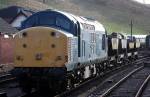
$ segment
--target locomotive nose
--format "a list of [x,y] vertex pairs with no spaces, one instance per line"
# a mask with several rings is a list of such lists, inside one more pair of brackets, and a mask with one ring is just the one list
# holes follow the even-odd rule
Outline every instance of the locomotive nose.
[[67,60],[67,37],[59,31],[56,30],[56,29],[45,27],[35,27],[33,28],[29,28],[22,31],[18,33],[15,37],[15,63],[16,67],[63,67]]

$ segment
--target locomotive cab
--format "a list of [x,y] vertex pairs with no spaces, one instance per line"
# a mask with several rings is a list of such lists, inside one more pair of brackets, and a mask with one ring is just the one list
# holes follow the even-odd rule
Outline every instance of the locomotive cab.
[[[14,75],[18,76],[19,79],[22,79],[20,83],[21,83],[22,87],[26,87],[26,82],[23,81],[30,80],[29,82],[33,81],[32,86],[37,88],[41,86],[36,85],[38,84],[37,83],[44,80],[45,81],[50,83],[48,83],[51,87],[55,87],[56,91],[60,91],[62,90],[56,87],[63,87],[58,85],[64,83],[65,83],[67,71],[66,64],[77,64],[78,60],[77,50],[78,50],[77,42],[77,38],[75,37],[71,34],[57,30],[53,28],[47,27],[33,27],[21,31],[15,35],[15,68],[13,72]],[[23,91],[28,91],[32,88],[27,87],[29,88],[25,88],[23,89],[27,89]],[[65,88],[65,84],[64,85]]]

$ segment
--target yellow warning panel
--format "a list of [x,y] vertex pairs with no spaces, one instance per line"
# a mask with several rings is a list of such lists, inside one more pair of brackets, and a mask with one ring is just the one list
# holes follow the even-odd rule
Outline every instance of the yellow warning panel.
[[17,35],[16,33],[15,40],[15,67],[64,67],[66,62],[68,61],[68,58],[67,53],[68,55],[67,48],[67,43],[68,39],[66,35],[60,31],[53,28],[47,27],[32,27],[34,28],[30,28],[20,31]]

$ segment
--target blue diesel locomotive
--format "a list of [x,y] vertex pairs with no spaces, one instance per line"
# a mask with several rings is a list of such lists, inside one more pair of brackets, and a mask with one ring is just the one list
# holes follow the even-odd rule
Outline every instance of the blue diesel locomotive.
[[[21,86],[23,87],[24,91],[29,92],[33,88],[39,88],[42,83],[44,79],[52,90],[59,92],[69,89],[82,82],[89,78],[97,76],[105,72],[106,70],[119,65],[115,64],[120,64],[126,61],[128,57],[133,55],[128,53],[128,51],[131,52],[136,50],[130,50],[136,42],[132,42],[135,43],[131,47],[126,45],[128,45],[127,39],[122,35],[118,33],[112,33],[111,35],[107,35],[106,30],[102,24],[95,20],[87,18],[81,16],[77,16],[69,13],[55,10],[44,10],[46,11],[41,11],[34,14],[24,21],[22,25],[22,30],[15,35],[16,48],[15,49],[15,68],[12,73],[17,76],[20,81]],[[31,58],[26,54],[30,53]]]

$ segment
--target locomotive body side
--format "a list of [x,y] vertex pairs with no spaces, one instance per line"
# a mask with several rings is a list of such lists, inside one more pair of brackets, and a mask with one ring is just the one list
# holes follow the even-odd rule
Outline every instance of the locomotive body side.
[[[77,18],[78,22],[79,20],[80,25],[80,53],[79,59],[81,64],[84,65],[93,64],[103,62],[107,60],[107,55],[108,57],[107,52],[108,49],[107,44],[107,39],[104,27],[102,26],[104,25],[102,25],[96,21],[89,21],[87,20],[86,22],[82,20],[80,20]],[[88,63],[85,63],[86,62]]]

